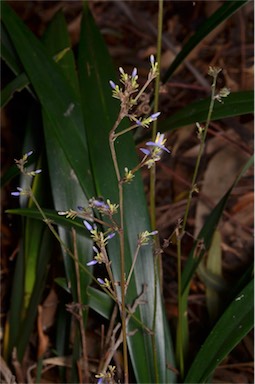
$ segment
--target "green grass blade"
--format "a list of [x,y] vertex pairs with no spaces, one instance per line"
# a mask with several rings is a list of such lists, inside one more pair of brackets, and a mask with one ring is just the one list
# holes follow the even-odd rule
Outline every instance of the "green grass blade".
[[253,279],[235,298],[218,321],[199,351],[183,383],[205,383],[213,371],[228,354],[242,339],[253,327],[254,322],[253,315],[254,308],[253,304],[254,288],[253,286],[254,282]]
[[[174,114],[163,121],[159,123],[160,132],[171,131],[181,127],[199,122],[205,122],[208,114],[208,109],[210,101],[208,98],[201,101],[197,101],[192,103],[178,111]],[[254,95],[253,91],[242,91],[231,93],[224,101],[224,103],[216,103],[212,114],[211,121],[217,120],[230,117],[238,116],[246,114],[253,113],[254,109]]]
[[[66,151],[75,152],[77,148],[63,147],[58,144],[58,140],[52,128],[52,123],[48,115],[43,110],[43,120],[48,161],[55,209],[60,211],[67,210],[71,208],[75,209],[79,206],[88,205],[87,199],[81,186],[81,183],[75,175],[66,155]],[[51,22],[44,36],[44,42],[51,57],[54,52],[62,51],[70,45],[67,29],[64,17],[62,13],[57,13]],[[75,68],[74,58],[70,49],[58,64],[68,82],[71,86],[78,100],[79,99],[78,84]],[[92,258],[92,240],[77,233],[77,244],[76,242],[78,257],[79,261],[84,265]],[[76,287],[77,283],[77,279],[74,262],[63,248],[66,274],[72,288],[72,293],[75,300],[77,300]],[[88,304],[87,288],[91,281],[89,276],[81,267],[79,270],[80,278],[81,296],[84,304]],[[61,227],[59,233],[62,241],[72,250],[72,239],[71,234]],[[77,129],[81,135],[84,133],[84,127],[82,123]],[[86,231],[84,226],[84,232]]]
[[17,75],[21,73],[22,73],[23,69],[15,49],[7,32],[2,22],[1,23],[1,58],[5,61],[8,66],[13,72],[13,73]]
[[[182,277],[182,292],[184,293],[186,289],[187,289],[196,269],[204,254],[206,250],[208,250],[210,246],[214,232],[218,224],[223,212],[224,208],[229,197],[233,189],[237,184],[241,178],[253,163],[254,159],[253,155],[247,162],[240,173],[231,187],[222,198],[207,218],[205,223],[199,234],[197,239],[191,251],[184,269]],[[198,257],[195,256],[196,249],[198,244],[202,239],[205,249],[201,251]]]
[[[204,281],[206,288],[206,303],[208,311],[211,321],[218,317],[219,313],[220,305],[220,293],[216,290],[214,286],[211,286],[210,281],[210,273],[214,277],[217,282],[217,278],[221,283],[222,277],[222,259],[221,240],[221,236],[220,231],[216,229],[213,236],[212,241],[210,248],[208,252],[208,256],[206,264],[206,269],[209,279],[206,274]],[[219,288],[221,287],[219,284]]]
[[220,8],[216,10],[214,14],[209,17],[201,26],[199,26],[195,34],[191,36],[187,43],[183,46],[180,52],[175,59],[166,72],[163,78],[163,84],[167,81],[178,67],[185,59],[192,50],[194,48],[212,31],[220,25],[220,24],[248,2],[248,0],[241,0],[237,1],[226,1]]
[[63,148],[66,157],[69,163],[80,182],[84,192],[88,192],[88,196],[93,194],[93,184],[89,167],[89,160],[85,134],[83,128],[83,121],[80,103],[74,90],[68,82],[59,67],[47,53],[42,45],[34,35],[28,29],[9,6],[4,2],[2,5],[2,19],[20,59],[45,113],[51,122],[53,131],[60,147]]
[[15,92],[19,92],[25,88],[29,83],[27,76],[23,73],[15,78],[8,84],[5,87],[1,92],[1,107],[4,107],[12,98]]
[[[248,169],[253,163],[255,157],[251,157],[247,162],[231,187],[222,198],[207,218],[205,223],[199,234],[197,239],[194,244],[182,273],[182,307],[179,315],[183,317],[182,322],[182,326],[183,340],[185,348],[185,354],[187,353],[188,347],[188,332],[187,309],[188,296],[190,283],[197,269],[199,264],[203,258],[205,253],[210,247],[215,229],[216,229],[223,212],[224,208],[229,197],[233,189],[240,179],[245,173]],[[201,240],[203,243],[203,249],[199,248],[199,243]]]
[[[118,114],[119,105],[111,96],[111,90],[109,86],[109,80],[114,80],[115,76],[112,65],[102,39],[89,12],[85,9],[83,18],[79,51],[78,65],[81,87],[81,95],[85,122],[87,131],[92,167],[98,195],[111,199],[115,204],[118,200],[117,183],[109,148],[108,135]],[[124,199],[125,203],[125,223],[127,230],[126,255],[126,270],[129,270],[136,245],[138,233],[150,228],[146,202],[144,196],[142,183],[139,175],[137,175],[134,182],[130,185],[125,186]],[[153,302],[154,296],[153,283],[154,279],[153,270],[153,257],[150,247],[144,247],[138,258],[135,274],[135,278],[131,280],[128,292],[127,301],[130,305],[141,294],[143,283],[148,285],[145,298],[147,303],[140,306],[136,313],[147,326],[151,327],[153,315]],[[129,351],[134,371],[138,382],[151,382],[155,380],[150,336],[139,329],[136,334],[128,338]],[[172,380],[174,375],[166,371],[166,362],[173,364],[173,358],[167,326],[164,322],[163,309],[160,296],[158,294],[158,303],[156,337],[156,341],[158,357],[158,368],[160,372],[160,382],[168,382]],[[125,166],[132,168],[137,162],[132,136],[127,134],[124,138],[120,138],[116,144],[121,172],[123,172]],[[120,281],[120,266],[118,240],[114,238],[109,243],[109,249],[115,281]],[[166,361],[166,350],[171,352],[167,355],[172,357],[171,362]],[[130,330],[137,328],[137,324],[130,322]]]
[[[30,297],[29,304],[22,322],[16,346],[17,346],[17,356],[19,361],[22,361],[30,336],[34,326],[37,314],[37,309],[42,297],[43,289],[45,288],[45,284],[48,270],[47,268],[51,254],[50,250],[52,246],[52,241],[53,239],[47,228],[44,228],[44,232],[41,238],[41,246],[38,254],[37,255],[37,259],[35,275],[35,283]],[[17,321],[17,317],[15,320]]]
[[[17,256],[17,266],[19,277],[14,283],[12,289],[12,302],[8,318],[10,323],[11,334],[8,344],[8,353],[10,358],[13,347],[17,347],[17,356],[20,362],[22,360],[29,338],[34,326],[34,322],[41,296],[47,274],[49,259],[51,255],[51,239],[50,234],[44,223],[38,221],[32,218],[27,218],[22,221],[23,232],[22,240],[20,246],[20,251]],[[34,179],[21,175],[20,180],[20,186],[23,188],[31,187],[38,201],[44,204],[48,199],[47,193],[42,193],[44,183],[48,183],[47,175],[44,172]],[[33,103],[26,126],[26,133],[24,143],[24,153],[32,148],[38,154],[36,141],[31,131],[31,127],[38,124],[38,115]],[[35,161],[35,156],[31,156],[31,160],[27,167],[28,170],[41,168],[41,161]],[[20,205],[25,206],[31,206],[34,204],[26,197],[20,196]],[[38,277],[38,265],[40,275]]]
[[[89,235],[87,231],[84,231],[84,226],[82,222],[78,219],[71,220],[59,215],[58,214],[57,212],[49,209],[44,209],[43,207],[43,213],[44,211],[46,217],[51,220],[53,224],[56,224],[63,227],[68,229],[71,230],[72,226],[77,232],[77,233],[81,234],[89,239]],[[5,211],[6,213],[11,214],[19,215],[32,218],[39,220],[42,220],[42,217],[40,213],[37,209],[33,208],[18,208],[16,209],[10,209]]]
[[[92,288],[94,287],[89,286],[87,291],[89,296],[89,300],[88,305],[96,312],[105,318],[109,320],[113,309],[114,303],[112,299],[104,292],[98,289]],[[70,294],[70,289],[65,278],[56,278],[55,281],[57,284]]]

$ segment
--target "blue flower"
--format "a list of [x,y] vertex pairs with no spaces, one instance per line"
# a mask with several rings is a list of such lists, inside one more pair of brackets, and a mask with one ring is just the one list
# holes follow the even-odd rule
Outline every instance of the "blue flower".
[[165,137],[164,139],[164,134],[160,134],[158,131],[155,141],[155,142],[150,141],[145,144],[148,146],[150,146],[159,148],[169,153],[171,152],[164,146],[164,144],[166,141]]
[[88,266],[92,266],[98,263],[98,261],[94,259],[89,262],[85,264]]
[[16,197],[20,196],[22,192],[22,188],[18,187],[17,188],[18,191],[16,192],[11,192],[11,195]]
[[88,230],[89,231],[91,232],[93,229],[93,228],[89,222],[85,220],[83,222],[85,226]]
[[131,78],[132,76],[133,80],[137,75],[137,68],[134,68],[132,72]]
[[161,113],[162,112],[157,112],[151,115],[150,116],[151,121],[153,121],[157,120],[157,119]]
[[140,149],[145,155],[149,157],[150,158],[146,161],[144,159],[146,165],[150,168],[153,166],[156,161],[159,161],[163,151],[170,153],[170,152],[164,145],[166,141],[165,137],[164,139],[164,134],[160,134],[158,131],[156,138],[154,142],[152,141],[146,142],[146,145],[150,148],[140,148]]
[[105,210],[109,210],[109,205],[107,204],[103,201],[98,200],[94,199],[93,201],[93,205],[98,208],[103,208]]
[[116,88],[116,84],[111,80],[110,79],[109,83],[112,89],[115,90]]

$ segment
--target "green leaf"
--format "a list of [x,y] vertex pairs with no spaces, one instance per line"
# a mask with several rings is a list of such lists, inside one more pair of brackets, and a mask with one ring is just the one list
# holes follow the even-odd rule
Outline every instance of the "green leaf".
[[11,82],[7,84],[3,90],[1,92],[1,107],[3,107],[10,101],[13,96],[15,92],[19,92],[25,88],[29,83],[29,82],[26,75],[24,73],[14,78]]
[[[63,143],[64,146],[60,144],[57,136],[59,127],[54,128],[50,116],[43,109],[43,121],[48,161],[54,205],[57,210],[67,210],[71,208],[77,209],[77,206],[87,206],[88,202],[82,186],[82,180],[77,177],[73,168],[68,159],[67,152],[75,154],[77,148],[71,148],[69,143]],[[70,85],[77,99],[79,99],[78,83],[75,68],[74,58],[72,52],[69,48],[70,44],[66,23],[63,14],[59,12],[54,17],[48,27],[44,37],[44,43],[51,57],[54,52],[64,52],[64,55],[58,63],[63,74]],[[80,294],[81,300],[84,305],[88,304],[87,288],[91,282],[91,278],[83,268],[79,267],[79,276],[77,273],[74,262],[63,248],[62,250],[64,259],[66,275],[72,292],[73,300],[78,301],[77,285],[80,284]],[[86,267],[86,263],[92,258],[92,240],[76,233],[76,241],[77,257],[79,262]],[[75,248],[73,244],[74,240],[72,235],[62,227],[59,227],[59,233],[61,239],[69,249]],[[84,127],[81,123],[76,129],[81,138],[84,134]],[[86,329],[86,323],[87,311],[83,311],[84,317],[84,326]],[[85,149],[84,143],[79,143],[79,147]],[[51,94],[47,96],[51,99]],[[68,113],[72,114],[72,109]]]
[[[233,189],[237,184],[241,178],[253,163],[254,159],[253,155],[247,162],[240,173],[231,187],[222,198],[207,218],[205,223],[198,236],[190,253],[183,272],[182,277],[182,292],[184,293],[186,289],[187,289],[196,269],[203,257],[205,252],[209,249],[212,239],[215,230],[218,224],[223,212],[224,208],[229,197]],[[200,241],[203,241],[204,248],[199,254],[199,256],[196,256],[197,248]]]
[[[220,305],[220,295],[219,290],[223,287],[221,282],[225,283],[222,277],[222,259],[221,240],[221,236],[220,231],[216,229],[213,236],[211,245],[208,254],[205,271],[208,272],[203,276],[205,276],[204,281],[206,288],[206,302],[209,314],[211,321],[218,317]],[[211,275],[215,278],[216,282],[220,283],[215,287],[210,285],[210,277]],[[198,266],[202,265],[202,261]],[[198,269],[199,272],[199,266]]]
[[[90,151],[91,161],[98,196],[109,198],[114,203],[118,203],[118,187],[109,147],[109,132],[118,116],[119,106],[117,101],[112,99],[109,80],[115,80],[111,62],[103,41],[89,12],[85,7],[82,25],[79,49],[78,66],[81,88],[81,97]],[[125,185],[124,196],[125,207],[124,212],[126,234],[125,253],[126,271],[128,274],[137,243],[137,235],[141,232],[150,228],[146,202],[144,195],[142,182],[139,174],[137,174],[133,183]],[[145,294],[146,304],[139,306],[135,314],[150,328],[152,324],[154,295],[153,253],[148,245],[140,253],[136,265],[134,278],[131,279],[127,294],[127,302],[131,305],[141,293],[144,285],[148,286]],[[155,374],[153,360],[153,354],[150,335],[138,328],[138,332],[128,338],[129,351],[137,382],[155,382]],[[157,321],[156,332],[157,363],[161,382],[172,382],[174,375],[165,368],[167,363],[173,364],[173,356],[168,328],[164,321],[164,316],[161,298],[158,291]],[[130,169],[137,164],[137,158],[135,154],[135,147],[131,135],[128,134],[115,141],[120,170],[123,175],[125,165]],[[114,238],[109,241],[108,248],[111,259],[115,281],[120,281],[120,264],[118,240]],[[129,331],[137,329],[137,324],[130,320],[129,325]],[[166,361],[166,355],[171,357],[172,361]]]
[[[197,269],[199,264],[208,250],[211,244],[214,232],[217,227],[227,201],[233,189],[241,178],[253,163],[254,159],[253,155],[247,162],[231,187],[222,198],[207,218],[204,225],[199,234],[196,240],[188,257],[186,264],[182,273],[182,306],[179,315],[182,316],[182,331],[185,351],[184,352],[186,355],[188,348],[188,327],[187,314],[188,296],[190,283]],[[203,244],[202,249],[200,245],[201,240]]]
[[254,307],[253,302],[254,290],[253,286],[254,282],[253,279],[236,297],[226,310],[210,333],[208,337],[200,349],[194,360],[184,381],[184,383],[205,383],[210,375],[219,364],[253,327],[254,320],[253,317]]
[[167,81],[178,67],[185,59],[192,50],[212,31],[219,26],[222,22],[230,17],[234,13],[248,2],[248,0],[241,0],[237,1],[227,1],[208,18],[206,20],[202,25],[198,27],[195,33],[182,48],[180,52],[172,63],[169,68],[166,72],[163,78],[163,84]]
[[[206,121],[207,117],[210,100],[209,98],[203,100],[192,103],[178,111],[170,117],[159,123],[160,132],[171,131],[181,127],[199,122],[201,123]],[[217,120],[230,117],[239,116],[245,114],[253,113],[254,107],[254,95],[253,91],[242,91],[232,93],[225,99],[223,103],[216,102],[214,108],[211,119],[211,121]]]
[[1,107],[7,104],[7,103],[11,98],[14,92],[19,91],[26,87],[32,96],[35,97],[34,93],[29,86],[29,81],[27,77],[23,72],[23,68],[13,45],[3,24],[1,22],[1,58],[5,61],[7,65],[13,72],[16,76],[1,92]]
[[[12,287],[12,301],[8,318],[11,331],[8,343],[8,350],[7,354],[10,358],[14,346],[16,347],[18,360],[21,361],[28,343],[34,324],[37,313],[37,309],[40,302],[42,293],[47,275],[49,261],[51,254],[52,237],[44,223],[30,218],[28,218],[22,221],[22,227],[23,231],[16,266],[19,278],[14,280]],[[47,173],[42,173],[38,177],[32,178],[21,175],[19,185],[23,188],[27,188],[31,187],[36,198],[41,204],[45,204],[48,199],[48,194],[43,192],[43,185],[48,183]],[[32,148],[36,151],[37,144],[30,128],[38,124],[38,111],[32,102],[32,107],[29,111],[23,148],[25,153]],[[36,161],[36,156],[31,156],[29,163],[27,165],[28,170],[43,168],[40,159]],[[22,206],[31,206],[34,204],[27,197],[21,196],[19,200]],[[16,321],[19,317],[19,322]],[[38,277],[38,270],[40,274]]]
[[28,29],[9,6],[4,1],[2,4],[2,20],[23,65],[26,73],[35,91],[44,111],[52,125],[52,135],[54,134],[57,140],[58,144],[63,150],[66,157],[74,173],[80,182],[83,191],[89,195],[93,195],[93,184],[90,171],[88,153],[81,109],[79,100],[76,93],[73,88],[68,82],[65,76],[58,66],[48,54],[41,43],[38,40]]
[[[109,320],[113,309],[114,303],[112,299],[104,292],[98,289],[92,288],[94,287],[89,286],[88,288],[88,292],[89,298],[88,305],[99,314],[105,318]],[[55,281],[58,285],[62,287],[66,292],[70,293],[70,288],[68,287],[67,280],[64,278],[56,278]]]
[[[58,213],[52,210],[43,208],[43,211],[46,217],[50,220],[55,224],[62,226],[69,229],[74,228],[77,232],[77,233],[81,234],[89,239],[89,235],[84,226],[82,222],[78,219],[73,219],[75,220],[68,219],[63,216],[58,215]],[[4,212],[11,214],[19,215],[32,218],[39,220],[43,220],[41,214],[37,209],[33,208],[18,208],[16,209],[9,209]]]

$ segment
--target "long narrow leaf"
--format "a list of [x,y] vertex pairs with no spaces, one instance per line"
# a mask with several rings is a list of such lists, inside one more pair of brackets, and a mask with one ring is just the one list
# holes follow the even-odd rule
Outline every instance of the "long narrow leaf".
[[[88,232],[84,231],[84,226],[82,222],[78,219],[71,220],[59,215],[56,211],[51,210],[43,208],[43,211],[45,215],[48,219],[52,221],[52,223],[69,229],[74,228],[77,232],[77,233],[81,234],[86,237],[89,238],[89,236]],[[33,208],[18,208],[16,209],[12,209],[6,210],[6,213],[19,215],[32,218],[39,220],[43,220],[41,214],[37,209]]]
[[[223,212],[224,208],[229,197],[233,189],[240,179],[245,173],[248,169],[253,163],[255,157],[251,157],[247,162],[231,187],[222,198],[207,218],[205,223],[198,236],[190,253],[182,274],[182,307],[180,312],[180,316],[182,316],[182,332],[185,336],[183,340],[185,340],[185,345],[189,344],[188,343],[188,331],[187,308],[189,288],[191,280],[193,277],[195,272],[205,253],[209,249],[213,236],[214,232],[218,224]],[[199,249],[199,241],[203,241],[203,247]]]
[[220,8],[216,10],[214,14],[209,17],[197,30],[195,34],[191,36],[191,37],[181,50],[169,68],[166,72],[163,79],[163,84],[167,81],[178,67],[185,59],[195,46],[197,46],[207,35],[221,24],[225,20],[231,16],[231,15],[248,2],[248,0],[240,0],[238,1],[226,1]]
[[[195,271],[205,252],[205,250],[209,249],[211,243],[212,237],[222,215],[224,208],[229,197],[233,189],[241,178],[253,163],[254,159],[253,155],[247,162],[240,173],[231,187],[222,198],[217,205],[213,210],[206,220],[206,221],[198,236],[198,238],[193,247],[191,251],[186,264],[183,272],[182,285],[182,292],[185,292],[193,276]],[[194,256],[196,251],[199,241],[203,241],[205,249],[200,252],[199,257]]]
[[[90,13],[85,8],[82,26],[78,62],[81,87],[81,94],[84,116],[86,123],[92,166],[97,188],[97,194],[106,198],[110,198],[113,203],[118,202],[118,186],[109,149],[109,132],[113,125],[118,114],[118,103],[112,99],[108,80],[115,79],[111,62],[102,39],[94,23]],[[139,233],[150,228],[146,203],[144,196],[142,183],[139,175],[137,175],[134,182],[126,186],[124,197],[125,210],[124,214],[127,239],[125,250],[126,274],[130,269],[137,242],[137,237]],[[148,286],[145,295],[146,304],[142,305],[137,309],[136,314],[148,327],[152,327],[154,292],[153,256],[150,247],[144,247],[138,258],[135,270],[135,276],[130,283],[127,294],[127,302],[131,305],[142,292],[144,286]],[[128,337],[129,351],[134,371],[138,382],[155,382],[151,337],[139,328],[135,335]],[[169,337],[165,335],[169,332],[164,322],[163,309],[160,296],[158,293],[157,321],[156,332],[157,363],[161,382],[168,382],[172,380],[174,375],[165,369],[167,362],[173,365],[173,361],[166,361],[166,350],[171,351],[170,355],[173,359]],[[134,145],[131,135],[127,135],[116,142],[117,154],[121,172],[123,173],[125,165],[131,169],[137,162]],[[118,242],[113,239],[109,242],[109,251],[115,280],[120,281],[120,264]],[[129,326],[130,331],[136,329],[138,325],[130,321]]]
[[93,184],[89,167],[88,151],[86,143],[86,139],[84,131],[80,128],[83,124],[82,114],[79,101],[72,87],[68,82],[59,67],[46,52],[43,46],[22,22],[11,8],[4,1],[2,4],[2,19],[31,83],[32,83],[36,93],[44,110],[52,124],[52,129],[58,141],[58,143],[64,150],[65,155],[74,173],[79,180],[81,184],[83,191],[89,195],[93,195]]
[[253,288],[254,281],[252,280],[235,298],[216,324],[198,353],[183,383],[206,383],[209,376],[220,363],[252,328],[254,323],[253,316],[254,307],[253,304],[254,286]]
[[[254,93],[251,91],[242,91],[231,93],[224,101],[224,103],[216,103],[212,114],[211,121],[217,120],[230,117],[239,116],[245,114],[253,113],[254,107]],[[208,98],[203,100],[192,103],[182,109],[171,116],[167,118],[159,124],[160,130],[161,132],[170,131],[174,130],[180,127],[198,122],[202,123],[206,121],[207,117],[210,100]]]
[[[75,154],[76,148],[59,145],[58,140],[56,135],[49,115],[43,109],[43,120],[47,153],[53,197],[56,210],[67,210],[78,206],[87,205],[87,199],[81,186],[81,180],[76,178],[72,167],[68,160],[66,152]],[[51,22],[44,36],[44,43],[51,57],[54,52],[61,51],[70,46],[66,23],[62,13],[57,13]],[[74,299],[77,300],[76,287],[79,283],[83,305],[88,303],[87,288],[91,281],[90,276],[83,271],[85,270],[79,269],[79,279],[76,275],[74,264],[69,255],[63,250],[66,274],[70,282]],[[71,50],[68,50],[64,57],[59,63],[60,68],[71,86],[76,95],[79,100],[78,85],[73,55]],[[85,265],[92,258],[92,244],[91,240],[81,235],[77,234],[76,238],[77,256],[79,261]],[[71,234],[62,227],[59,227],[59,233],[62,240],[71,250],[73,240]],[[76,127],[77,131],[81,136],[84,132],[84,126],[81,124]],[[48,95],[49,99],[52,96]],[[82,142],[80,146],[82,149]],[[57,106],[56,100],[55,105]]]

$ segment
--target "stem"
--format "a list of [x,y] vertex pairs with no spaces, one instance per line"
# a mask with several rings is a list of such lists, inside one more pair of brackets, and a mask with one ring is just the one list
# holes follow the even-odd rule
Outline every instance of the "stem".
[[124,372],[124,382],[127,384],[129,380],[128,377],[128,360],[127,343],[126,320],[125,292],[126,291],[125,276],[125,261],[124,238],[124,216],[123,193],[123,185],[121,181],[120,173],[114,144],[115,134],[115,130],[120,123],[124,116],[121,110],[120,113],[111,131],[109,137],[109,143],[115,171],[117,177],[119,193],[120,224],[119,236],[120,238],[120,248],[121,270],[121,312],[122,324],[123,346],[123,350]]
[[213,77],[213,79],[211,97],[208,113],[206,122],[203,133],[201,139],[198,156],[196,162],[191,185],[191,189],[190,189],[186,207],[182,226],[181,234],[183,235],[185,231],[188,216],[192,198],[193,193],[195,189],[198,172],[204,148],[206,138],[210,121],[214,106],[215,100],[216,83],[217,79],[217,75]]
[[181,274],[181,239],[182,237],[177,232],[179,232],[179,228],[177,228],[176,233],[177,241],[177,267],[178,289],[178,315],[177,336],[177,360],[179,364],[180,377],[182,378],[184,374],[184,358],[183,337],[183,323],[182,302],[182,291],[181,287],[182,283]]
[[114,134],[114,139],[115,139],[120,136],[136,128],[137,127],[139,126],[136,124],[133,125],[128,128],[127,128],[120,132]]
[[138,102],[137,101],[140,97],[151,82],[152,80],[152,78],[149,78],[145,83],[143,87],[141,89],[137,95],[134,100],[134,103]]
[[139,244],[138,244],[133,260],[132,264],[128,277],[126,281],[126,288],[127,290],[132,274],[137,258],[141,245]]
[[74,255],[71,251],[61,239],[57,232],[51,223],[51,222],[47,217],[41,208],[39,204],[32,191],[31,189],[30,192],[30,196],[35,204],[43,219],[43,220],[46,224],[51,232],[65,251],[74,261],[78,263],[79,267],[88,275],[89,275],[92,280],[99,286],[104,290],[104,292],[108,294],[113,300],[113,301],[118,302],[118,300],[109,290],[104,288],[97,280],[79,260],[78,261],[76,260]]
[[77,244],[76,236],[76,232],[72,227],[72,233],[74,248],[75,268],[77,280],[77,297],[79,305],[78,314],[79,312],[79,317],[78,317],[80,328],[81,338],[83,361],[83,379],[85,383],[89,381],[89,371],[88,362],[87,349],[87,345],[85,331],[83,320],[82,300],[81,296],[80,279],[79,266],[78,261],[79,261],[78,257]]
[[206,122],[204,130],[200,136],[200,143],[199,152],[197,157],[190,190],[188,197],[185,211],[182,225],[176,229],[177,245],[177,264],[178,286],[178,315],[177,336],[177,340],[176,344],[177,348],[177,360],[179,363],[180,377],[182,380],[184,373],[184,357],[186,354],[186,350],[187,340],[183,339],[184,323],[183,321],[185,316],[183,307],[184,303],[182,293],[182,285],[181,262],[181,257],[182,253],[181,244],[182,239],[185,232],[193,193],[196,188],[197,177],[202,155],[204,150],[205,142],[212,114],[215,101],[216,85],[217,78],[218,72],[213,75],[213,80],[211,88],[211,98]]
[[[160,273],[160,289],[162,293],[162,282],[161,273],[162,269],[161,264],[162,264],[161,257],[155,255],[154,264],[154,310],[153,315],[152,334],[151,339],[152,341],[153,357],[155,376],[155,383],[159,383],[159,377],[157,357],[157,348],[155,336],[157,307],[158,271],[159,269]],[[154,164],[150,171],[150,216],[151,224],[153,231],[156,227],[156,218],[155,195],[156,171],[156,167]],[[162,34],[163,20],[163,0],[158,0],[158,25],[157,48],[157,59],[159,71],[160,71],[161,55]],[[155,85],[154,100],[154,113],[158,112],[159,100],[160,74],[156,77]],[[157,120],[154,120],[152,128],[152,141],[155,141],[157,129]],[[159,248],[159,239],[157,235],[155,238],[156,248]]]
[[158,268],[158,255],[155,255],[154,260],[154,308],[153,315],[152,332],[153,332],[151,336],[153,355],[153,359],[155,374],[155,383],[159,383],[159,374],[158,370],[157,353],[157,348],[155,336],[156,323],[157,307],[157,298],[158,282],[158,278],[157,274]]

